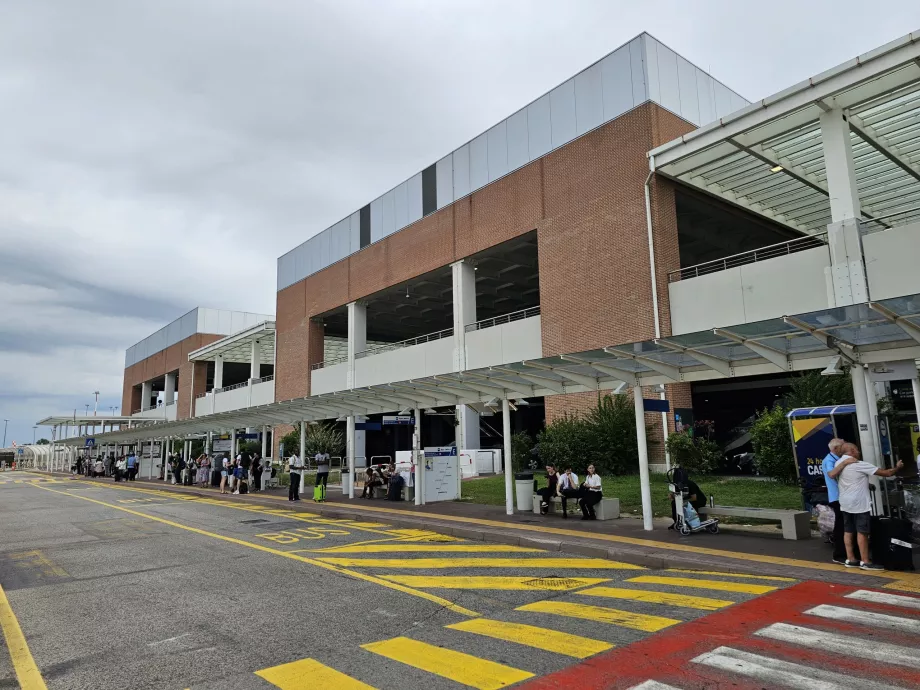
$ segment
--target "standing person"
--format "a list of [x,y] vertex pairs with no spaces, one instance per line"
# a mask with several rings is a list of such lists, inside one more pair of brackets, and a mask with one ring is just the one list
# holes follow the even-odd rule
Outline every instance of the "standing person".
[[94,466],[93,477],[104,477],[105,473],[105,469],[103,460],[101,459],[97,459]]
[[203,453],[198,460],[197,484],[203,488],[207,486],[210,480],[210,465],[211,465],[209,456],[205,453]]
[[833,438],[828,445],[829,452],[822,461],[822,471],[824,475],[828,496],[829,507],[834,511],[833,551],[832,562],[845,565],[847,554],[844,539],[844,519],[841,512],[839,497],[839,489],[837,479],[830,475],[841,456],[841,450],[845,442],[839,438]]
[[126,461],[127,475],[127,480],[132,481],[136,475],[137,459],[136,455],[133,451],[128,457]]
[[220,493],[223,494],[227,493],[227,488],[229,473],[229,459],[225,454],[222,459],[221,468]]
[[127,462],[126,457],[122,456],[116,461],[115,470],[115,477],[114,479],[116,482],[121,481],[125,474],[127,466]]
[[317,467],[316,484],[318,487],[321,483],[325,488],[327,485],[330,466],[330,457],[328,453],[324,452],[318,452],[314,457]]
[[578,476],[572,471],[570,467],[566,467],[564,474],[560,477],[559,484],[559,494],[561,498],[563,518],[567,518],[567,499],[571,498],[580,499],[580,488]]
[[541,514],[546,515],[548,512],[551,499],[558,494],[558,486],[559,478],[554,465],[546,465],[547,481],[547,486],[536,491],[541,497]]
[[583,515],[582,520],[597,520],[594,506],[602,499],[601,478],[595,473],[595,469],[593,465],[587,466],[587,475],[582,485],[583,489],[579,504]]
[[289,501],[300,501],[299,489],[300,489],[301,474],[303,470],[303,460],[295,453],[289,457]]
[[[890,477],[903,467],[903,462],[899,460],[895,468],[884,470],[861,460],[860,452],[854,444],[846,443],[841,449],[844,454],[838,461],[829,475],[838,482],[840,508],[844,518],[844,534],[847,557],[844,566],[873,571],[884,570],[884,566],[871,562],[869,543],[871,508],[871,498],[869,488],[869,476]],[[860,559],[856,559],[856,548],[858,544]]]
[[184,455],[180,454],[174,461],[173,466],[173,484],[181,485],[182,481],[182,473],[186,467],[186,463]]
[[262,460],[259,453],[257,452],[254,457],[250,466],[250,470],[252,477],[252,483],[250,489],[251,492],[255,492],[261,490],[262,462]]

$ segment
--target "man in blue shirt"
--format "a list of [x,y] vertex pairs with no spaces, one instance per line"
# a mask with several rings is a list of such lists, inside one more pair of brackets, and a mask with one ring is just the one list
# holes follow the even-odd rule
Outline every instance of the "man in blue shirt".
[[135,479],[137,472],[137,459],[136,454],[132,452],[127,459],[127,479],[132,481]]
[[826,483],[829,505],[833,509],[835,517],[833,539],[834,549],[832,559],[834,563],[844,564],[847,559],[844,540],[844,522],[840,507],[838,482],[829,474],[834,468],[836,463],[840,458],[841,449],[845,442],[839,438],[834,438],[828,444],[829,452],[822,461],[822,470]]

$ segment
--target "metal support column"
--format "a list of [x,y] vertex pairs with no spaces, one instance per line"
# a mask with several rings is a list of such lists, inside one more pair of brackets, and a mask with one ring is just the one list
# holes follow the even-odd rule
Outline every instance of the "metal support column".
[[502,399],[502,423],[505,487],[506,511],[507,515],[514,515],[514,498],[513,471],[511,449],[511,436],[510,407],[508,397]]
[[645,419],[645,412],[642,388],[636,384],[633,388],[635,411],[635,419],[638,447],[640,478],[641,498],[643,518],[643,528],[647,531],[653,530],[653,514],[650,483],[649,464]]

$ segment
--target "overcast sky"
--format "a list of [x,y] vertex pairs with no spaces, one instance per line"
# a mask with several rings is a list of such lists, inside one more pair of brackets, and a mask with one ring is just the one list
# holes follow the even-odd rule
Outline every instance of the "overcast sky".
[[0,0],[0,419],[10,418],[7,441],[30,442],[35,420],[80,409],[101,390],[100,409],[119,407],[124,349],[196,306],[274,313],[276,258],[413,174],[644,30],[750,99],[757,99],[920,27],[920,2],[906,1],[641,2],[614,0],[365,0]]

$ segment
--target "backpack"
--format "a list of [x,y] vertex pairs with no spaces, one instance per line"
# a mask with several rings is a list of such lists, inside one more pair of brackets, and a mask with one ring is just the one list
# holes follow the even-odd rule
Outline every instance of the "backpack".
[[401,490],[405,482],[402,476],[395,474],[390,477],[387,494],[387,500],[397,501],[401,500]]

